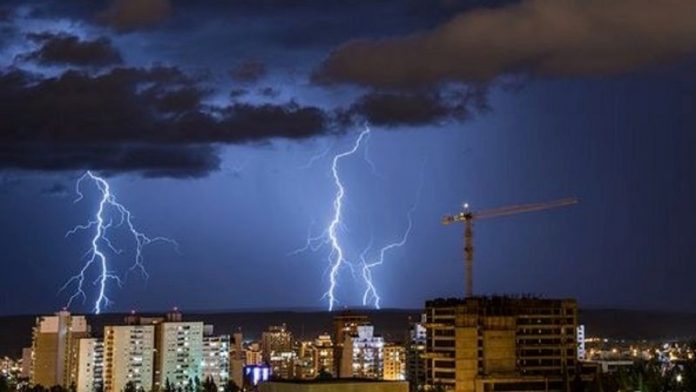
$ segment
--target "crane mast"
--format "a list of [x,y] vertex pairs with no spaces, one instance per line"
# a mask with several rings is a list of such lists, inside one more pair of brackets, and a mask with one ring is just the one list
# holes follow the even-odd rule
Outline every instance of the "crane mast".
[[512,215],[528,212],[540,211],[567,206],[573,205],[578,203],[578,198],[572,197],[541,203],[535,203],[507,206],[476,212],[470,211],[468,204],[464,204],[462,211],[454,215],[445,215],[442,219],[443,225],[448,225],[454,223],[464,223],[464,245],[463,252],[465,268],[465,294],[468,298],[473,296],[473,261],[474,257],[473,234],[473,220],[487,219]]

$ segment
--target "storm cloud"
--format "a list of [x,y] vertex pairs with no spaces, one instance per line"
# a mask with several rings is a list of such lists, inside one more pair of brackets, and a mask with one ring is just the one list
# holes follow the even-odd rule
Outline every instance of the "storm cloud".
[[159,23],[168,17],[172,11],[172,6],[168,0],[114,0],[108,9],[99,14],[98,19],[116,29],[117,30],[132,30],[145,27]]
[[501,75],[519,73],[537,76],[562,77],[613,75],[637,70],[642,67],[671,61],[696,51],[696,24],[692,21],[696,11],[696,2],[677,0],[654,1],[650,0],[599,0],[577,1],[530,0],[495,9],[480,9],[460,14],[435,29],[410,35],[379,39],[366,39],[349,42],[331,53],[315,73],[314,80],[320,83],[353,83],[381,88],[409,88],[438,85],[452,81],[465,82],[488,82]]
[[112,45],[110,40],[105,37],[101,37],[94,40],[82,40],[77,36],[61,33],[56,34],[50,33],[35,33],[27,35],[29,39],[40,43],[40,48],[35,51],[22,55],[22,59],[36,61],[40,63],[49,65],[54,64],[84,66],[103,66],[121,63],[122,59],[120,54]]
[[219,168],[220,160],[216,145],[230,143],[247,143],[275,138],[302,139],[323,133],[327,130],[326,117],[321,109],[294,103],[253,105],[246,103],[231,103],[225,106],[208,106],[202,100],[209,93],[194,80],[175,67],[132,68],[120,67],[99,75],[72,70],[53,78],[41,78],[21,70],[12,70],[0,75],[0,114],[4,120],[0,123],[0,167],[52,171],[82,169],[137,172],[152,176],[195,177]]

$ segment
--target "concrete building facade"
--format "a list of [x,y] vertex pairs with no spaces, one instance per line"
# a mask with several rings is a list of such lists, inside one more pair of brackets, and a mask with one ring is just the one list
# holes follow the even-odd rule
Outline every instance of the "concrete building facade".
[[103,386],[103,367],[104,363],[103,342],[101,339],[93,338],[83,338],[78,340],[78,353],[77,376],[75,386],[77,392],[94,392],[98,387]]
[[77,343],[78,339],[89,336],[90,331],[86,318],[82,316],[73,316],[70,312],[63,310],[52,316],[37,317],[35,328],[33,327],[31,365],[31,383],[48,387],[59,385],[68,387],[77,380]]
[[203,332],[204,326],[203,322],[168,321],[157,324],[157,351],[155,369],[155,387],[164,388],[168,382],[175,387],[182,387],[197,380],[202,380],[203,342]]
[[406,350],[404,346],[397,344],[384,344],[383,363],[383,375],[381,379],[391,381],[402,381],[406,380]]
[[[380,336],[374,334],[374,326],[370,325],[361,325],[356,328],[357,332],[353,335],[345,335],[344,347],[344,357],[342,360],[342,377],[348,377],[372,379],[381,379],[383,375],[384,355],[384,339]],[[349,347],[353,349],[348,350]]]
[[426,384],[433,387],[440,386],[460,392],[476,392],[501,390],[532,391],[565,390],[576,369],[577,359],[576,331],[577,325],[577,303],[573,300],[557,300],[533,298],[503,297],[472,297],[464,299],[440,299],[426,302]]
[[124,325],[122,326],[106,326],[104,330],[104,340],[103,344],[104,358],[104,368],[103,375],[105,392],[121,392],[128,382],[132,382],[135,387],[148,391],[153,388],[155,335],[155,325]]
[[203,336],[202,358],[202,380],[212,379],[218,387],[220,391],[224,390],[224,385],[229,381],[230,367],[230,335],[220,335],[216,336]]

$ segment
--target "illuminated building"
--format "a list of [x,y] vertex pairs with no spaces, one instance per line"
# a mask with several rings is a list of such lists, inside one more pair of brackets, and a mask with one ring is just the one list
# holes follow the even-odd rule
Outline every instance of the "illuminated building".
[[251,366],[252,365],[260,365],[264,363],[264,359],[263,352],[260,347],[260,343],[250,343],[245,351],[245,365]]
[[61,311],[52,316],[37,317],[36,325],[33,329],[32,347],[31,382],[48,387],[56,385],[67,387],[76,380],[77,356],[77,339],[89,336],[89,328],[85,316],[73,316],[67,311]]
[[167,320],[157,325],[157,349],[155,375],[155,387],[165,387],[167,382],[176,387],[182,387],[202,378],[203,344],[203,322],[188,322],[182,321],[181,313],[175,309],[173,312],[167,313]]
[[230,369],[230,335],[221,335],[217,336],[203,336],[202,359],[202,376],[201,380],[204,381],[211,378],[221,392],[224,388],[224,385],[228,382]]
[[334,374],[334,346],[330,336],[326,334],[323,335],[319,335],[314,341],[314,358],[313,362],[315,367],[315,373],[326,372]]
[[33,351],[31,347],[26,347],[22,349],[22,366],[21,377],[28,380],[31,380],[32,374],[32,363]]
[[6,356],[0,359],[0,376],[4,378],[9,381],[14,381],[21,377],[22,369],[21,364],[21,360],[18,361]]
[[271,379],[271,370],[269,366],[263,365],[251,365],[249,366],[245,366],[243,370],[244,377],[242,385],[245,390],[250,390],[252,388]]
[[94,392],[98,387],[103,385],[103,364],[104,359],[103,352],[103,340],[94,338],[83,338],[78,340],[78,354],[77,377],[75,384],[76,392]]
[[[383,374],[383,365],[384,341],[382,337],[374,335],[374,327],[371,325],[362,325],[357,327],[357,332],[352,335],[345,335],[342,363],[343,363],[342,377],[350,377],[376,379],[380,379]],[[349,370],[345,369],[349,363]],[[347,350],[350,346],[353,350]]]
[[271,367],[274,376],[286,379],[294,377],[294,368],[297,355],[293,349],[293,337],[291,332],[287,328],[285,324],[278,326],[272,326],[266,331],[262,333],[261,347],[263,354],[263,358]]
[[427,337],[425,325],[425,313],[421,318],[420,322],[412,323],[410,333],[410,338],[406,350],[407,364],[406,377],[409,382],[409,389],[412,391],[419,391],[423,389],[425,385],[425,359],[424,357]]
[[[368,325],[369,321],[367,315],[356,313],[350,310],[346,310],[333,317],[334,340],[335,344],[333,357],[334,363],[334,370],[333,374],[340,378],[347,377],[352,377],[352,354],[349,349],[344,355],[344,346],[346,338],[357,334],[357,326]],[[344,358],[350,359],[344,362]]]
[[382,379],[392,381],[402,381],[406,379],[406,350],[402,345],[392,344],[385,344],[383,352],[383,374]]
[[260,384],[258,388],[259,392],[360,392],[408,392],[408,383],[404,381],[391,381],[356,379],[329,379],[327,380],[275,380]]
[[315,363],[316,357],[316,348],[313,341],[303,341],[299,343],[299,348],[295,366],[295,377],[299,379],[312,379],[316,377],[318,373]]
[[471,392],[505,390],[526,391],[554,391],[567,390],[569,381],[574,375],[577,359],[576,329],[577,325],[577,303],[573,300],[559,300],[507,297],[470,297],[465,299],[440,299],[426,302],[427,331],[426,352],[426,383],[431,386],[440,386],[460,392]]
[[585,326],[580,324],[577,328],[577,359],[582,360],[586,359],[586,355],[585,332]]
[[104,370],[103,375],[105,392],[121,392],[128,382],[132,382],[136,388],[142,388],[146,391],[152,390],[154,362],[153,354],[155,347],[155,325],[124,325],[122,326],[105,326],[104,331],[104,340],[103,344],[104,358]]
[[230,378],[237,386],[241,386],[243,383],[243,368],[245,364],[246,356],[243,346],[243,334],[239,331],[233,334],[232,339],[232,344],[230,352]]
[[292,351],[293,345],[293,340],[292,333],[288,331],[285,324],[278,326],[270,326],[268,330],[262,333],[261,348],[264,353],[264,359],[268,361],[274,352],[287,352]]

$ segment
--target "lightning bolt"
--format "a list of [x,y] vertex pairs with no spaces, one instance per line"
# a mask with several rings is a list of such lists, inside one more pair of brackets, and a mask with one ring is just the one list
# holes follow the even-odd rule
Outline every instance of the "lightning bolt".
[[[79,231],[94,229],[94,233],[91,240],[91,246],[83,258],[87,258],[83,267],[62,286],[60,291],[66,290],[71,285],[75,284],[75,291],[68,299],[67,307],[71,306],[74,301],[82,297],[84,302],[87,298],[85,287],[88,272],[92,266],[96,264],[99,272],[97,278],[92,282],[99,287],[93,310],[97,315],[112,302],[107,295],[108,282],[113,281],[118,285],[122,287],[123,281],[116,272],[110,269],[105,247],[117,254],[122,253],[113,244],[107,235],[109,229],[125,225],[135,241],[135,252],[134,261],[126,274],[136,270],[140,272],[148,279],[148,275],[144,267],[143,251],[146,246],[159,241],[170,243],[178,250],[178,245],[176,241],[165,237],[150,237],[137,230],[133,222],[133,215],[128,209],[117,201],[116,196],[112,193],[108,181],[88,171],[76,181],[76,191],[77,197],[74,202],[78,202],[84,198],[81,188],[82,183],[86,180],[90,180],[94,182],[101,195],[95,218],[86,224],[76,226],[65,234],[67,238]],[[114,210],[117,220],[115,224],[112,218],[107,218],[109,210]]]
[[407,224],[406,228],[399,239],[382,247],[378,253],[378,257],[369,263],[366,256],[371,246],[372,240],[370,244],[360,256],[362,264],[362,277],[366,284],[366,288],[363,294],[362,303],[364,307],[371,301],[376,309],[380,309],[380,303],[381,299],[378,293],[372,277],[372,269],[383,264],[385,260],[385,255],[391,250],[404,246],[407,242],[413,227],[413,216],[419,204],[423,186],[424,170],[421,170],[420,181],[415,201],[409,209],[407,213]]
[[329,256],[330,267],[329,276],[330,285],[325,295],[329,301],[329,311],[332,311],[336,303],[335,292],[338,273],[341,267],[346,262],[343,250],[338,237],[338,230],[340,226],[342,217],[343,201],[345,194],[345,189],[340,177],[338,169],[339,161],[356,153],[360,146],[362,141],[370,132],[369,127],[365,126],[365,129],[361,132],[351,148],[347,151],[335,155],[332,161],[331,172],[334,180],[334,184],[337,190],[333,204],[334,215],[328,227],[327,233],[332,250]]
[[[354,275],[354,265],[347,260],[339,237],[339,231],[342,226],[343,210],[343,202],[346,192],[339,173],[339,165],[342,160],[355,154],[369,135],[370,130],[366,125],[364,130],[360,133],[349,149],[333,156],[331,166],[331,173],[336,191],[332,205],[333,209],[332,218],[327,227],[318,235],[312,235],[311,225],[308,232],[305,245],[289,253],[292,256],[307,251],[315,252],[326,245],[330,245],[331,250],[328,256],[328,265],[329,287],[322,297],[328,299],[328,310],[332,311],[337,302],[335,292],[338,282],[338,276],[342,267],[348,267]],[[312,158],[310,164],[328,154],[328,150]]]

